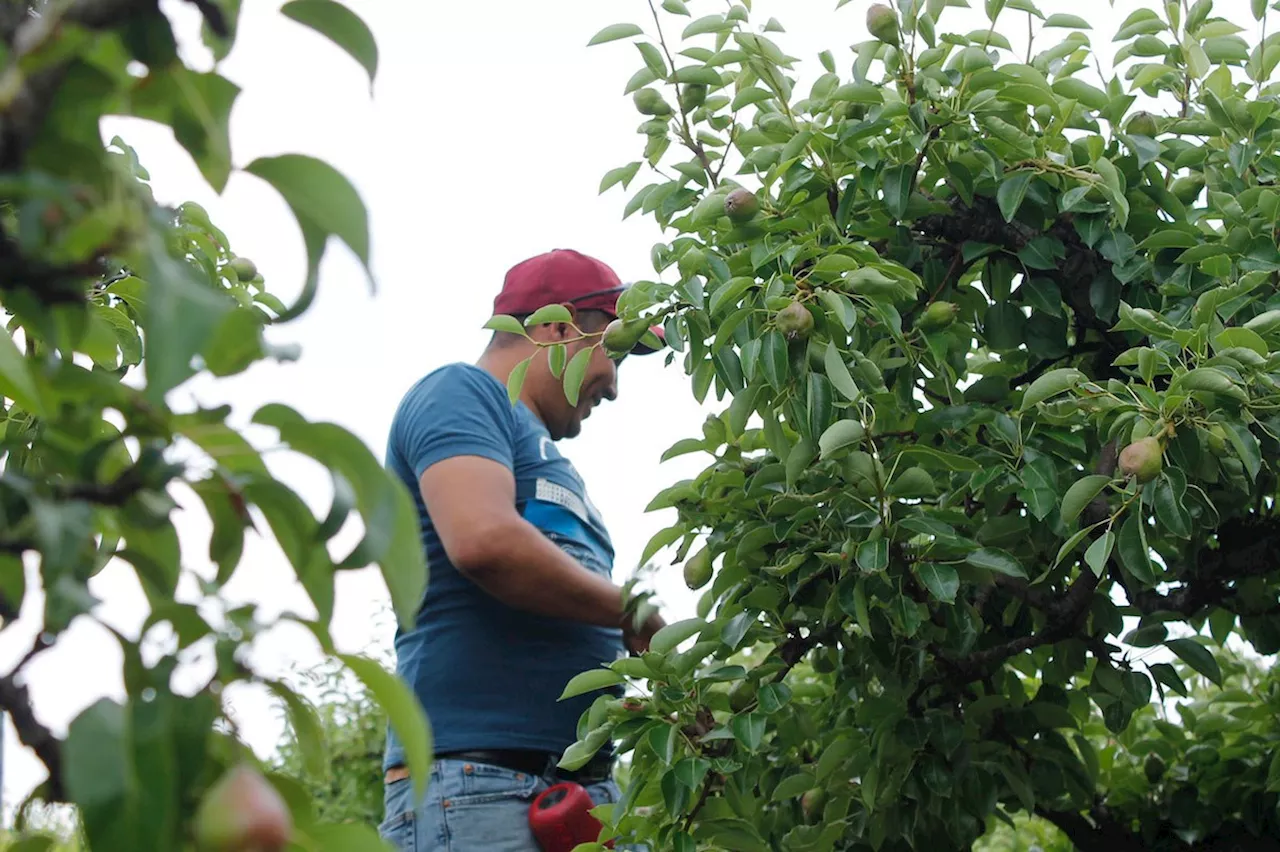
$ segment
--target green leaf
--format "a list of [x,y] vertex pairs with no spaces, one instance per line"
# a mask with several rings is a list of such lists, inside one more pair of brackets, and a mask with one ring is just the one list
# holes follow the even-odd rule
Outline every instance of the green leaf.
[[634,24],[628,23],[619,23],[605,27],[594,35],[586,46],[592,46],[643,34],[642,28]]
[[760,687],[757,697],[757,702],[761,711],[769,715],[776,713],[784,707],[791,700],[792,691],[784,682],[766,684]]
[[821,458],[826,459],[836,452],[847,447],[860,443],[865,435],[865,429],[859,421],[848,419],[843,419],[833,422],[820,436],[818,443]]
[[1105,110],[1110,102],[1110,98],[1106,93],[1090,84],[1075,78],[1067,78],[1056,81],[1051,87],[1055,93],[1065,98],[1075,100],[1088,107],[1095,110]]
[[573,322],[573,314],[565,304],[549,304],[538,309],[524,320],[525,328],[533,327],[544,324],[569,323]]
[[878,105],[884,103],[884,96],[879,87],[868,83],[850,83],[839,86],[830,96],[831,100],[839,102],[847,102],[871,105]]
[[766,726],[766,717],[761,713],[754,712],[735,717],[732,721],[731,728],[735,736],[748,751],[754,751],[758,749],[763,740]]
[[976,472],[982,469],[981,465],[976,461],[960,455],[941,451],[930,447],[912,443],[900,452],[897,458],[901,461],[911,461],[923,467],[963,472]]
[[102,697],[80,713],[70,724],[65,742],[61,744],[63,780],[67,793],[78,808],[90,841],[96,847],[129,848],[128,844],[135,842],[136,822],[143,816],[137,813],[136,790],[137,781],[128,751],[128,717],[124,706]]
[[313,300],[318,285],[319,269],[330,236],[337,236],[360,260],[372,289],[373,280],[370,268],[368,215],[362,199],[348,179],[330,165],[313,157],[296,153],[255,159],[244,170],[267,181],[281,194],[298,222],[306,249],[308,270],[303,289],[296,302],[275,320],[277,324],[293,319],[305,312]]
[[558,343],[549,347],[548,354],[548,366],[552,374],[557,378],[561,378],[566,364],[567,354],[566,344]]
[[683,537],[687,533],[684,524],[677,523],[654,534],[646,545],[639,561],[641,565],[645,564],[662,548],[668,546]]
[[1115,535],[1111,530],[1107,530],[1104,534],[1092,543],[1085,553],[1085,561],[1090,567],[1096,576],[1101,576],[1105,569],[1115,543]]
[[828,342],[824,357],[824,365],[826,374],[832,385],[849,401],[857,401],[860,395],[857,387],[844,360],[834,342]]
[[1062,28],[1085,29],[1091,29],[1091,25],[1083,18],[1069,14],[1058,13],[1052,14],[1043,22],[1042,26],[1046,28],[1055,27]]
[[131,94],[128,106],[129,113],[138,118],[165,124],[171,127],[176,141],[188,151],[203,176],[216,192],[224,191],[232,166],[229,129],[230,114],[241,90],[236,84],[214,72],[195,72],[176,62],[161,73],[150,74],[138,82]]
[[726,22],[724,15],[715,14],[705,16],[695,20],[686,26],[682,33],[682,39],[688,39],[697,35],[721,32],[731,28],[731,23]]
[[594,691],[608,688],[625,682],[625,678],[620,674],[610,669],[601,668],[586,671],[574,676],[564,688],[558,700],[561,701]]
[[486,329],[519,335],[525,337],[529,336],[524,327],[518,319],[514,317],[506,315],[496,315],[488,320],[482,327]]
[[685,3],[681,0],[665,0],[662,4],[663,9],[673,14],[677,14],[687,16],[691,15]]
[[598,192],[602,194],[614,185],[621,184],[625,189],[635,177],[642,164],[640,160],[627,165],[615,168],[606,173],[601,182]]
[[955,568],[949,565],[933,563],[920,563],[916,570],[921,581],[934,597],[949,604],[953,603],[959,588],[959,580],[958,573]]
[[1222,674],[1218,663],[1210,651],[1193,639],[1185,638],[1168,640],[1164,645],[1192,668],[1220,687],[1224,686]]
[[887,569],[889,561],[889,542],[884,539],[863,542],[856,550],[856,561],[860,569],[867,573],[877,573]]
[[1249,429],[1247,425],[1238,421],[1230,421],[1224,424],[1226,436],[1243,464],[1251,480],[1256,480],[1262,464],[1260,443],[1258,439]]
[[342,3],[331,0],[290,0],[281,9],[282,14],[314,30],[328,38],[345,51],[367,71],[371,88],[375,80],[378,64],[378,47],[373,33],[361,18]]
[[773,330],[764,335],[761,352],[761,366],[766,380],[776,391],[781,391],[789,376],[789,369],[786,342],[781,333]]
[[1028,170],[1017,172],[1002,181],[997,192],[997,201],[1005,222],[1011,222],[1023,202],[1029,185],[1033,177],[1033,173]]
[[45,410],[28,363],[14,342],[10,334],[0,335],[0,394],[15,401],[23,410],[38,415],[43,415]]
[[593,352],[595,347],[588,347],[578,351],[570,360],[564,372],[563,385],[566,398],[571,406],[576,407],[578,404],[582,383]]
[[670,765],[673,759],[676,740],[676,729],[670,724],[660,724],[651,730],[648,738],[650,746],[661,762],[666,765]]
[[1248,394],[1234,382],[1222,371],[1213,367],[1198,367],[1174,378],[1170,385],[1170,389],[1221,394],[1235,398],[1243,402],[1248,402]]
[[1006,551],[996,548],[982,548],[967,554],[966,561],[971,565],[1005,575],[1018,578],[1027,579],[1027,573],[1019,561]]
[[704,631],[708,625],[702,618],[691,618],[669,624],[658,630],[650,639],[650,650],[657,654],[666,654],[672,651],[682,642]]
[[508,375],[507,388],[510,403],[514,406],[519,398],[522,390],[523,384],[533,357],[532,355],[517,364]]
[[882,178],[882,190],[886,209],[893,219],[900,219],[906,212],[915,175],[915,164],[904,164],[885,169]]
[[734,111],[740,110],[747,106],[759,103],[775,97],[773,93],[763,88],[752,86],[748,86],[736,94],[731,104],[730,108]]
[[171,257],[157,234],[148,234],[144,262],[147,284],[145,308],[141,311],[145,342],[146,397],[152,405],[161,405],[167,393],[192,375],[191,359],[203,349],[210,335],[233,305],[232,301],[204,284],[194,276],[192,266]]
[[1117,541],[1121,563],[1128,572],[1142,583],[1150,585],[1155,582],[1154,571],[1145,534],[1145,529],[1140,511],[1134,510],[1122,525]]
[[376,661],[367,657],[340,653],[339,658],[359,679],[374,697],[384,713],[402,746],[410,775],[414,782],[415,798],[420,798],[425,794],[432,764],[432,733],[425,711],[415,694],[401,678],[385,669]]
[[698,789],[711,766],[711,762],[703,758],[684,758],[673,767],[675,778],[683,785],[692,790]]
[[307,771],[317,776],[321,776],[325,773],[328,763],[327,747],[324,730],[314,707],[285,684],[277,681],[267,681],[267,688],[283,701],[287,709],[289,720]]
[[1247,328],[1236,327],[1226,329],[1213,340],[1214,349],[1243,348],[1250,349],[1265,358],[1269,355],[1269,350],[1263,338],[1255,332]]
[[366,527],[364,538],[342,565],[356,568],[372,563],[379,565],[399,623],[406,628],[413,624],[427,581],[427,566],[421,543],[417,512],[411,495],[402,483],[384,467],[363,441],[337,424],[322,422],[311,423],[287,406],[271,403],[255,412],[253,422],[278,429],[282,442],[342,475],[356,492],[356,504]]
[[1060,510],[1063,523],[1068,525],[1074,522],[1088,504],[1094,500],[1113,479],[1109,476],[1098,474],[1093,474],[1084,477],[1072,484],[1063,497]]
[[1025,412],[1036,404],[1073,388],[1085,379],[1084,373],[1074,368],[1061,368],[1047,372],[1032,382],[1024,394],[1020,409]]

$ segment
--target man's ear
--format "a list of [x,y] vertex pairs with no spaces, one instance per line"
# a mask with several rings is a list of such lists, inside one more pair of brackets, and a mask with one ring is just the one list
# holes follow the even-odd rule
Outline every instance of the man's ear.
[[570,313],[570,322],[558,322],[554,324],[553,330],[557,339],[565,340],[577,337],[579,333],[575,328],[579,321],[578,311],[575,306],[569,303],[562,303],[562,306]]

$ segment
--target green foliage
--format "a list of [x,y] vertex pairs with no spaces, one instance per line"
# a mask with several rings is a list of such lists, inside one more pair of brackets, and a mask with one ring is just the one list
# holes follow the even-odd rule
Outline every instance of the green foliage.
[[[641,712],[601,701],[585,716],[565,762],[579,763],[611,737],[632,761],[631,782],[607,829],[673,850],[962,849],[1011,813],[1046,815],[1082,848],[1172,848],[1280,834],[1279,785],[1263,771],[1275,749],[1265,692],[1212,714],[1218,727],[1202,728],[1197,710],[1163,745],[1179,761],[1216,732],[1238,762],[1211,783],[1213,808],[1181,808],[1192,792],[1138,790],[1116,743],[1139,760],[1154,701],[1187,695],[1188,676],[1225,683],[1228,640],[1268,655],[1280,651],[1280,521],[1273,515],[1280,448],[1280,294],[1277,36],[1266,34],[1265,3],[1240,25],[1205,1],[1137,9],[1120,27],[1114,73],[1094,58],[1084,20],[1063,13],[1048,18],[1030,1],[984,3],[990,26],[971,33],[944,32],[952,0],[901,0],[867,18],[878,37],[853,43],[851,75],[830,53],[807,89],[771,25],[751,26],[749,4],[690,14],[685,3],[664,3],[652,30],[626,23],[603,30],[592,43],[634,39],[644,63],[625,89],[652,88],[641,104],[643,154],[601,182],[631,192],[623,216],[650,215],[665,231],[651,253],[658,280],[638,282],[623,300],[622,320],[659,323],[698,400],[721,411],[666,454],[707,453],[705,470],[658,493],[649,508],[676,510],[648,553],[673,546],[677,563],[707,547],[714,574],[673,645],[609,665],[648,694]],[[1029,25],[1035,38],[1026,56],[1015,56],[1003,29]],[[798,301],[814,322],[778,324],[778,312]],[[751,667],[728,662],[745,648],[764,649]]]
[[[262,360],[296,358],[296,348],[270,340],[273,330],[305,311],[316,289],[318,263],[333,235],[369,266],[367,213],[347,178],[322,161],[294,153],[257,160],[243,167],[278,190],[295,214],[306,245],[310,269],[300,299],[289,308],[268,290],[251,259],[237,257],[225,234],[192,202],[172,210],[157,206],[137,155],[118,137],[104,150],[97,126],[106,114],[132,115],[168,124],[215,190],[222,190],[233,168],[227,123],[239,89],[215,70],[198,72],[181,61],[168,20],[152,3],[86,3],[17,5],[0,14],[3,73],[0,97],[0,296],[9,333],[0,339],[4,471],[0,476],[0,616],[8,627],[30,594],[23,564],[34,565],[44,600],[42,633],[16,670],[0,679],[0,703],[50,773],[31,800],[74,805],[87,850],[191,849],[191,820],[203,796],[229,766],[254,759],[223,711],[222,692],[236,682],[264,684],[281,698],[306,749],[306,772],[323,769],[325,726],[295,691],[252,670],[244,651],[269,626],[251,606],[230,606],[220,592],[240,570],[246,534],[270,535],[279,544],[316,611],[281,616],[308,626],[321,648],[370,687],[407,743],[414,779],[425,785],[431,750],[426,719],[407,687],[372,659],[335,654],[329,636],[336,571],[379,565],[400,623],[410,623],[427,578],[410,496],[357,438],[336,424],[310,422],[283,404],[265,405],[247,418],[278,433],[279,446],[310,457],[333,472],[333,497],[322,513],[269,472],[261,454],[231,422],[232,408],[179,404],[173,391],[193,379],[235,376]],[[139,637],[115,634],[123,652],[125,699],[100,699],[73,720],[63,739],[46,730],[32,713],[21,670],[77,619],[97,619],[90,580],[112,562],[132,566],[151,610]],[[291,807],[296,844],[309,849],[380,848],[372,826],[332,829],[296,780],[277,772],[268,776]],[[296,0],[283,11],[348,50],[373,79],[377,50],[363,22],[339,3]],[[208,683],[179,693],[170,688],[179,653],[201,641],[213,649],[217,667]],[[202,4],[205,38],[219,59],[231,48],[238,2]],[[182,508],[207,512],[213,529],[208,542],[184,548],[175,530],[178,488],[191,495]],[[364,532],[353,551],[334,554],[332,538],[350,517]]]
[[[352,821],[372,826],[378,825],[383,819],[382,763],[387,715],[366,686],[336,663],[330,662],[303,673],[304,691],[313,694],[313,703],[320,728],[317,736],[303,735],[294,719],[290,721],[289,734],[281,743],[273,762],[278,771],[298,781],[305,790],[319,819],[332,823]],[[326,744],[325,762],[317,766],[310,760],[315,738]],[[391,660],[379,660],[390,668]]]

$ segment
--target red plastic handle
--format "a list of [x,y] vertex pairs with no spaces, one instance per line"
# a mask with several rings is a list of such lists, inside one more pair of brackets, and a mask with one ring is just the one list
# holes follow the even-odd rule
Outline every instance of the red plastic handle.
[[[570,852],[579,844],[597,842],[603,825],[589,812],[595,805],[585,788],[573,782],[563,782],[552,786],[538,795],[531,804],[529,811],[529,822],[533,834],[543,852]],[[604,843],[607,848],[613,848],[613,840]]]

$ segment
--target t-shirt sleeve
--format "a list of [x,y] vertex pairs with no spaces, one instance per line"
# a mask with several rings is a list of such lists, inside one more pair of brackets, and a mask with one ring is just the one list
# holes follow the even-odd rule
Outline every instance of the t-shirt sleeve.
[[411,389],[402,402],[396,417],[393,434],[403,456],[418,478],[430,466],[447,458],[467,455],[484,457],[514,468],[514,431],[511,405],[505,390],[494,380],[469,370],[453,369],[432,377]]

